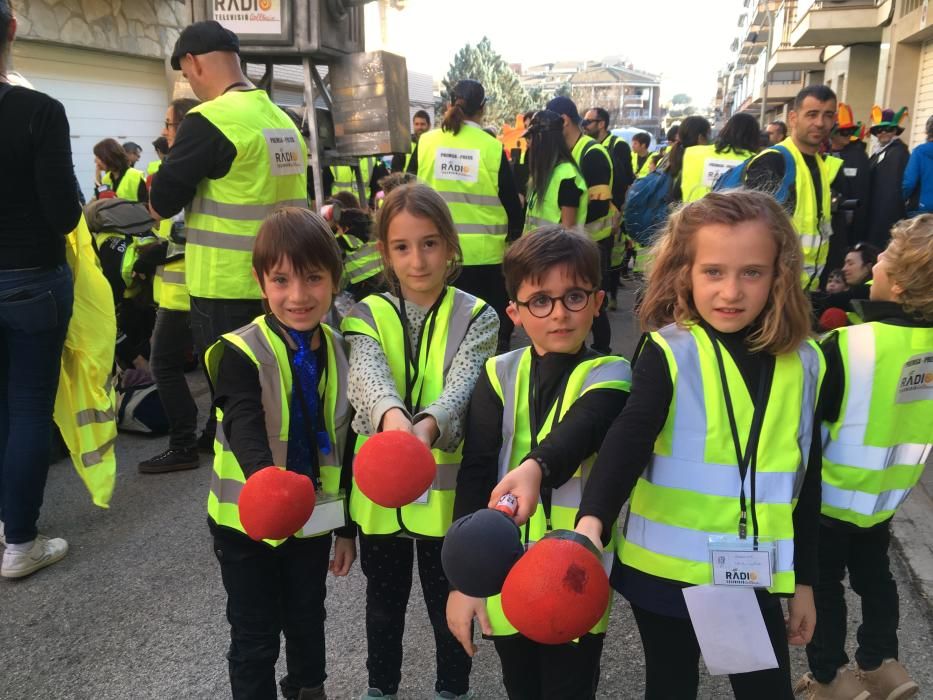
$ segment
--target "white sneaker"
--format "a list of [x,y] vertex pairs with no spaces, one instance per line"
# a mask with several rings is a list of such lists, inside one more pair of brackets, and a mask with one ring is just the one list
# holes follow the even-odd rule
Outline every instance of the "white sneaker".
[[62,538],[50,538],[40,535],[33,542],[32,546],[27,552],[12,551],[8,546],[3,553],[2,566],[0,566],[0,576],[7,578],[19,578],[27,576],[62,559],[68,551],[68,543]]

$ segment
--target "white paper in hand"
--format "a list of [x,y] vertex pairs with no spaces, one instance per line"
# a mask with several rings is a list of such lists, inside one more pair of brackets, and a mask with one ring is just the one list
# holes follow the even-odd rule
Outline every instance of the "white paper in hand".
[[778,663],[753,589],[706,585],[685,588],[683,592],[690,617],[706,665],[711,675],[724,675],[776,668]]

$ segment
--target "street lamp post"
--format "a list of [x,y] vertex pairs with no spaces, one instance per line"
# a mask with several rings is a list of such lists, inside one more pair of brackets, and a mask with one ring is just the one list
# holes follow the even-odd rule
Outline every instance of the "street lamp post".
[[762,128],[764,128],[765,115],[767,107],[769,68],[770,59],[772,54],[772,40],[774,32],[774,21],[776,12],[782,3],[771,0],[759,4],[759,8],[763,7],[766,15],[768,26],[768,37],[766,45],[764,64],[762,88],[762,96],[759,121]]

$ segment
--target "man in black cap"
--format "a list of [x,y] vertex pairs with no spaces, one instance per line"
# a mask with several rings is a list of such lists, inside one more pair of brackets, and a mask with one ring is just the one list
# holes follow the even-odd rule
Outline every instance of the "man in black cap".
[[[202,354],[219,336],[242,326],[262,313],[260,288],[251,274],[251,250],[261,222],[277,205],[307,206],[307,149],[303,138],[287,114],[271,102],[267,94],[251,85],[241,70],[238,37],[215,21],[201,21],[186,27],[177,40],[171,59],[172,67],[181,71],[202,103],[191,109],[176,128],[176,140],[151,184],[150,207],[156,218],[170,218],[185,208],[186,228],[186,284],[191,297],[191,328],[197,350]],[[167,453],[156,458],[157,464],[149,464],[147,471],[170,471],[192,461]],[[201,446],[213,446],[213,419],[205,430]]]
[[[612,158],[605,147],[583,132],[580,125],[582,121],[575,104],[570,98],[558,96],[548,102],[546,108],[562,116],[564,124],[563,131],[565,141],[587,184],[589,200],[584,231],[599,245],[603,275],[602,290],[608,291],[610,262],[612,246],[612,214],[611,209],[613,174]],[[601,312],[593,321],[593,349],[605,354],[611,354],[611,329],[606,310],[607,306],[605,300]]]

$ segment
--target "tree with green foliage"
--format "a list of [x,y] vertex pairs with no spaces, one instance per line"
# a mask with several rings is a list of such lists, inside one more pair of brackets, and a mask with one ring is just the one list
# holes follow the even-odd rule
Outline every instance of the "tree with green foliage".
[[671,102],[675,105],[686,105],[692,103],[692,98],[688,95],[684,93],[678,93],[672,97]]
[[441,99],[445,109],[449,104],[451,91],[460,79],[475,79],[483,85],[486,94],[485,121],[497,125],[514,122],[516,115],[524,112],[534,106],[530,97],[520,82],[518,76],[509,66],[499,54],[494,51],[489,38],[485,37],[475,46],[468,44],[457,53],[443,81]]

